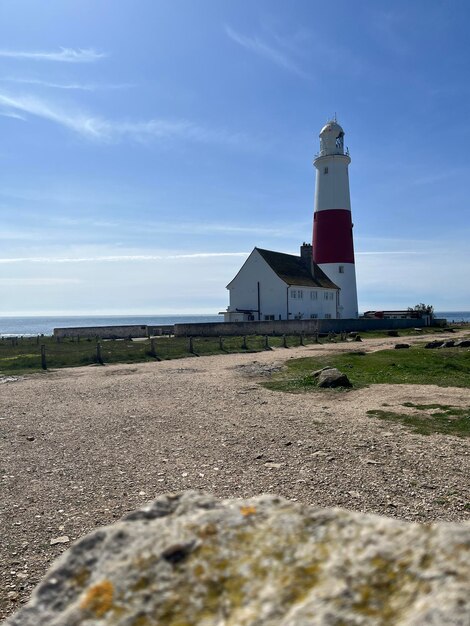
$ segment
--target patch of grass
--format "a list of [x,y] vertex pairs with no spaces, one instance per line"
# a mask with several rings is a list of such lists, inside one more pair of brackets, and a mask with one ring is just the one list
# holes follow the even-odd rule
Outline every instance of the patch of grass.
[[363,355],[354,352],[332,355],[325,357],[312,357],[289,360],[282,371],[274,375],[272,380],[263,384],[270,389],[285,391],[295,391],[308,390],[316,387],[311,375],[312,372],[326,366],[333,366],[346,373],[355,388],[376,384],[433,384],[445,387],[470,387],[470,352],[454,349],[427,350],[418,346],[406,351],[384,350]]
[[[402,424],[413,432],[424,435],[429,435],[435,433],[440,433],[453,435],[461,437],[470,437],[470,407],[465,408],[442,405],[416,405],[421,410],[412,414],[399,413],[392,411],[386,411],[379,409],[367,411],[367,414],[376,418]],[[440,412],[427,413],[426,410],[433,409],[437,407],[441,408]],[[411,403],[407,403],[407,406],[415,406]]]

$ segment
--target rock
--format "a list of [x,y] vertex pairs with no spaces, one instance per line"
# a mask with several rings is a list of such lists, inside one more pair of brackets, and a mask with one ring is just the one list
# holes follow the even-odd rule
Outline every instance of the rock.
[[321,372],[318,378],[318,386],[324,388],[351,387],[352,385],[347,376],[336,368],[330,368]]
[[422,333],[422,328],[419,327],[415,327],[413,330],[416,332],[420,333],[421,331]]
[[28,436],[27,435],[26,440],[31,442],[35,440],[35,437],[33,436]]
[[326,371],[327,370],[334,369],[333,366],[327,366],[323,368],[312,372],[311,376],[314,378],[318,378],[322,372]]
[[70,540],[68,536],[59,536],[59,537],[51,539],[50,542],[50,544],[51,546],[59,544],[64,544],[69,542]]
[[437,340],[433,340],[425,345],[425,348],[428,349],[434,349],[442,347],[442,346],[444,342]]
[[275,469],[279,469],[283,465],[282,463],[270,462],[265,462],[264,465],[265,467]]
[[456,347],[466,348],[470,347],[470,340],[458,340],[460,341],[456,341],[454,345]]
[[399,344],[395,344],[394,348],[397,349],[408,349],[410,348],[410,344],[406,343],[397,343]]
[[355,336],[354,341],[358,342],[362,342],[362,337],[361,339],[360,335],[356,335],[356,338]]
[[470,611],[470,523],[418,524],[337,509],[319,509],[296,504],[274,496],[265,495],[243,500],[218,500],[209,495],[193,492],[163,496],[114,525],[98,529],[77,542],[57,560],[33,594],[29,603],[6,621],[3,626],[109,626],[151,625],[222,626],[316,626],[347,624],[358,626],[468,626]]
[[448,341],[444,341],[440,347],[443,348],[447,348],[454,347],[455,345],[455,341],[453,340],[446,340]]

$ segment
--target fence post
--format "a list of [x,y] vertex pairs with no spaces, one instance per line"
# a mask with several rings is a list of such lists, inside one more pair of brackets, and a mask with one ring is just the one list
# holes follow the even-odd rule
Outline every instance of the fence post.
[[189,341],[188,346],[189,353],[193,354],[194,352],[193,342],[193,338],[191,337],[189,337]]
[[103,361],[101,351],[101,344],[98,342],[96,345],[96,359],[98,363],[102,365],[104,364]]
[[265,335],[264,348],[265,350],[269,350],[269,340],[268,335]]
[[285,348],[289,347],[287,345],[287,339],[285,334],[282,336],[283,340],[283,344],[282,344],[284,348]]
[[303,346],[305,345],[304,340],[304,336],[302,332],[300,334],[300,340],[299,338],[300,344],[298,345]]
[[43,343],[41,346],[41,365],[42,369],[46,370],[47,369],[46,354],[46,347]]
[[150,340],[150,354],[152,357],[156,357],[156,351],[155,340],[156,339],[152,338]]
[[246,335],[243,335],[242,349],[247,349],[247,344]]
[[219,336],[219,348],[222,352],[224,349],[224,340],[222,336]]

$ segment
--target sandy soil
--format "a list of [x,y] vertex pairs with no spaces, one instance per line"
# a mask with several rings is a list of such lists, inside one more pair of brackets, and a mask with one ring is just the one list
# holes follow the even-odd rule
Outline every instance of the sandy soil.
[[[403,427],[366,416],[366,410],[380,408],[385,403],[402,411],[402,402],[437,403],[470,406],[470,390],[410,385],[379,385],[346,393],[330,391],[294,395],[266,390],[257,383],[287,359],[335,350],[358,349],[358,343],[281,349],[255,354],[205,357],[155,363],[70,369],[30,376],[0,385],[0,408],[2,499],[1,596],[0,617],[5,617],[26,599],[49,565],[71,542],[96,526],[110,523],[160,493],[191,488],[206,490],[223,497],[242,496],[271,492],[314,505],[343,507],[417,521],[470,519],[470,440],[441,435],[423,436],[408,432]],[[370,339],[360,344],[360,349],[373,350],[395,345],[396,339]],[[50,544],[60,536],[65,543]]]

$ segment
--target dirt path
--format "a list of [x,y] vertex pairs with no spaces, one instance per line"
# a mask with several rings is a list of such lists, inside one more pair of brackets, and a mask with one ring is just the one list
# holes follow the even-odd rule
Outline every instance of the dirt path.
[[[155,363],[70,369],[32,376],[0,385],[2,508],[2,530],[0,618],[5,616],[26,599],[51,562],[69,543],[98,525],[109,524],[126,512],[164,492],[198,487],[225,498],[271,492],[319,506],[337,506],[418,521],[470,519],[469,440],[443,435],[423,436],[412,434],[400,426],[367,417],[366,411],[389,403],[391,410],[406,401],[470,406],[470,390],[410,385],[379,385],[346,393],[285,394],[266,390],[257,383],[262,375],[289,358],[345,350],[345,344],[280,349],[264,353],[205,357]],[[360,344],[360,349],[375,350],[394,345],[396,339],[371,339]],[[66,536],[70,541],[51,546],[50,539]],[[357,349],[359,344],[348,344],[347,349]]]

